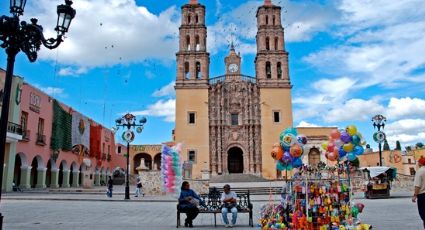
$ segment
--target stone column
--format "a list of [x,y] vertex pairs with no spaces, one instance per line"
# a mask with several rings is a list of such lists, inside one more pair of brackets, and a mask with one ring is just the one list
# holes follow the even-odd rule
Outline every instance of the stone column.
[[20,184],[20,188],[25,189],[29,189],[31,188],[30,181],[31,171],[32,167],[30,166],[21,166],[21,175]]
[[70,186],[75,187],[79,187],[79,175],[80,171],[73,171],[71,176],[73,176],[73,184]]
[[47,168],[37,168],[37,181],[36,188],[46,188],[46,174]]
[[101,179],[100,178],[101,176],[99,172],[95,172],[94,185],[96,186],[100,186],[100,181]]
[[59,188],[58,180],[59,178],[59,169],[51,169],[51,181],[50,188]]
[[63,178],[62,183],[64,183],[60,186],[63,188],[69,188],[70,186],[69,182],[70,180],[70,172],[72,171],[68,170],[64,170],[63,173]]

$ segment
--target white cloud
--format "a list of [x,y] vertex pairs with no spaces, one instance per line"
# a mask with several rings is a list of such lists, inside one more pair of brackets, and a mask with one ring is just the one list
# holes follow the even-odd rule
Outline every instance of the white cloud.
[[175,81],[172,81],[167,85],[158,90],[156,90],[153,94],[154,97],[173,96],[175,95],[175,88],[174,90]]
[[320,127],[320,126],[315,124],[304,121],[302,121],[295,127]]
[[395,145],[396,140],[399,140],[403,146],[415,145],[418,142],[423,142],[425,139],[425,119],[403,119],[389,124],[385,128],[385,132],[387,135],[387,139],[390,144]]
[[137,116],[138,115],[148,116],[159,117],[164,117],[164,121],[169,122],[175,122],[175,99],[170,99],[168,100],[160,100],[158,101],[154,104],[148,105],[146,110],[139,111],[135,111],[131,112],[133,114]]
[[75,68],[71,67],[64,67],[66,68],[61,68],[58,73],[61,76],[77,76],[82,74],[87,73],[88,69],[84,67]]
[[408,97],[404,98],[391,98],[388,105],[387,117],[391,119],[404,118],[413,116],[418,117],[425,117],[425,100],[418,98],[413,98]]
[[[56,60],[63,64],[87,67],[106,66],[129,63],[137,63],[147,59],[170,60],[175,58],[174,54],[178,48],[178,28],[180,23],[179,12],[175,6],[169,8],[157,15],[150,12],[146,7],[136,5],[136,0],[80,0],[74,2],[73,6],[77,12],[64,41],[59,47],[57,51],[50,51],[44,48],[40,54],[40,59]],[[28,4],[32,4],[26,14],[38,18],[45,31],[47,37],[55,36],[53,29],[56,23],[56,10],[57,1],[49,0],[41,0]]]
[[333,108],[328,112],[323,115],[323,120],[327,122],[353,121],[362,121],[369,120],[373,115],[381,113],[384,111],[384,107],[377,102],[372,100],[355,99],[351,99],[347,101],[341,106],[338,106]]
[[43,87],[37,84],[34,84],[34,87],[38,88],[38,89],[47,94],[53,97],[58,97],[65,98],[69,96],[65,93],[65,92],[64,88],[53,87],[49,86],[47,87]]

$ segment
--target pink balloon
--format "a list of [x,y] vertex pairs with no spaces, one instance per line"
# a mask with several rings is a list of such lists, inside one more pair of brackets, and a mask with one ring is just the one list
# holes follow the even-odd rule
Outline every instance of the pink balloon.
[[341,134],[339,131],[340,130],[335,129],[333,130],[332,130],[330,135],[332,139],[336,140],[340,138]]
[[332,141],[333,142],[329,142],[328,145],[327,151],[329,152],[333,152],[335,147],[335,143]]

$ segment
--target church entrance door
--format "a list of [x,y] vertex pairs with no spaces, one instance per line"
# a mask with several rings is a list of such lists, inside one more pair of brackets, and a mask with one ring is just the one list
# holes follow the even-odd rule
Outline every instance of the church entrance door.
[[240,148],[236,147],[233,147],[228,150],[228,169],[229,173],[243,173],[243,152]]

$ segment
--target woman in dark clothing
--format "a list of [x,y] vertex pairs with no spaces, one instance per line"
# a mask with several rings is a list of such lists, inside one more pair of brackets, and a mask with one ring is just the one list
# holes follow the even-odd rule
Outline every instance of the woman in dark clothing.
[[112,197],[113,183],[113,181],[110,175],[109,178],[107,185],[108,183],[108,197]]
[[189,182],[185,181],[182,184],[178,207],[179,211],[183,213],[186,213],[187,217],[185,220],[185,227],[193,227],[193,220],[195,219],[199,212],[199,210],[197,206],[199,204],[203,206],[205,206],[205,205],[202,199],[191,189],[190,188]]

